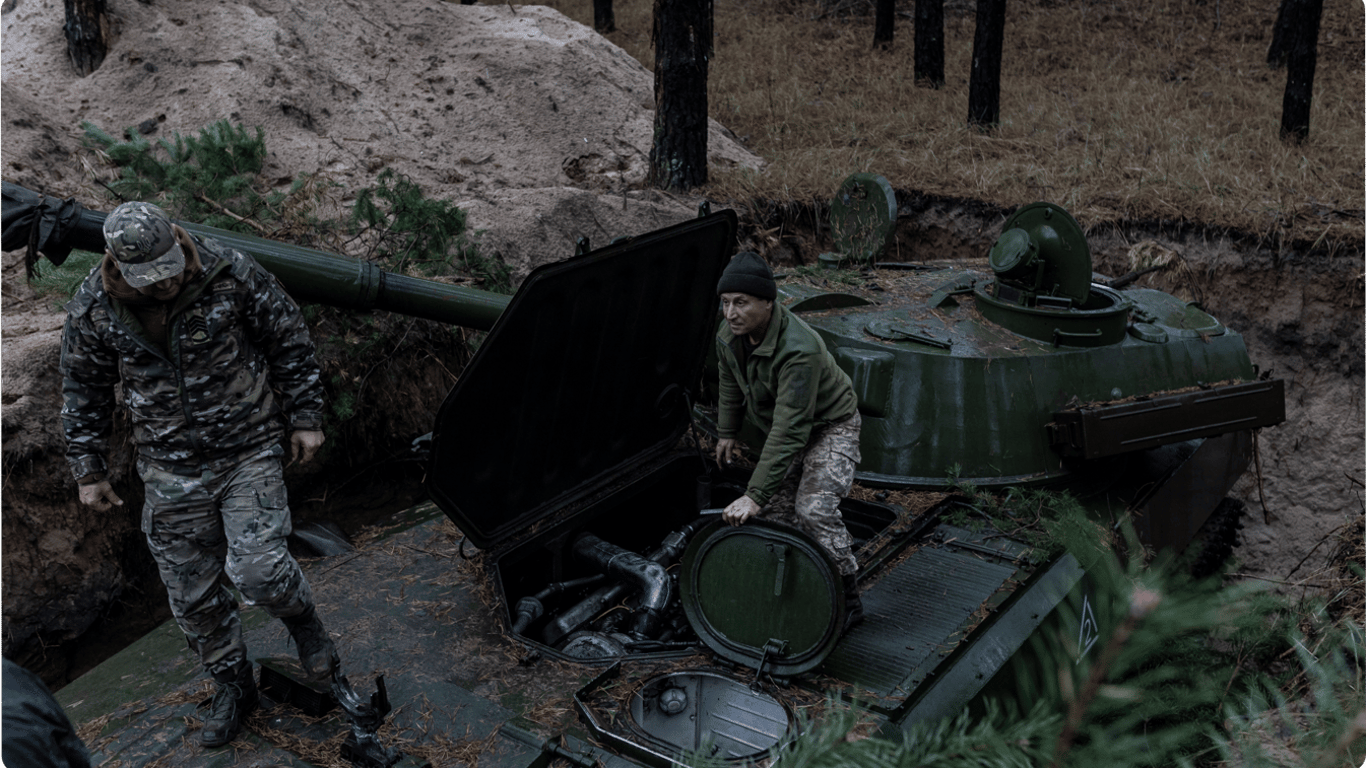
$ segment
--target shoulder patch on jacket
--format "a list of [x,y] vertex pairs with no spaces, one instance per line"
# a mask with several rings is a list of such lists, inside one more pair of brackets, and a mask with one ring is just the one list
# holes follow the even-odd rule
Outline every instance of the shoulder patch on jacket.
[[225,249],[222,256],[230,261],[230,265],[229,269],[233,277],[242,282],[247,282],[250,278],[256,264],[254,260],[245,257],[245,255],[234,249]]
[[253,259],[247,258],[234,261],[233,276],[244,282],[249,281],[255,272],[257,276],[270,274],[262,266]]

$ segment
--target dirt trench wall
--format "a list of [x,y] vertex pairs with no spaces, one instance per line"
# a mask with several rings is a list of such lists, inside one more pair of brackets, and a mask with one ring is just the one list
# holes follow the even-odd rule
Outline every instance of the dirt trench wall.
[[1232,491],[1247,504],[1241,547],[1234,553],[1240,563],[1239,572],[1297,594],[1323,583],[1334,543],[1325,539],[1363,513],[1361,495],[1366,437],[1362,398],[1364,372],[1362,247],[1346,249],[1311,248],[1309,243],[1279,244],[1244,235],[1184,227],[1108,226],[1089,235],[1097,271],[1117,276],[1131,270],[1127,254],[1134,245],[1148,239],[1179,254],[1186,269],[1162,271],[1138,282],[1200,303],[1223,324],[1243,335],[1251,360],[1262,373],[1285,380],[1286,421],[1259,431],[1256,460]]
[[[64,455],[65,443],[58,417],[61,407],[58,369],[61,329],[65,317],[31,292],[21,279],[4,281],[7,310],[18,304],[31,308],[27,313],[5,315],[3,358],[3,478],[3,559],[4,655],[50,679],[61,677],[69,662],[58,646],[86,633],[140,575],[150,575],[150,556],[138,556],[140,541],[135,511],[141,504],[140,491],[120,482],[125,508],[97,514],[80,506]],[[119,480],[128,474],[128,462],[120,459],[111,465],[112,476]],[[7,253],[7,278],[16,266]],[[126,441],[126,430],[119,430],[113,439]]]
[[[1360,249],[1345,253],[1260,247],[1224,236],[1206,239],[1189,236],[1167,240],[1192,269],[1189,277],[1155,276],[1151,285],[1175,293],[1185,290],[1230,328],[1242,333],[1251,358],[1261,371],[1285,381],[1286,421],[1260,431],[1258,445],[1259,476],[1255,464],[1233,490],[1248,505],[1240,557],[1242,571],[1284,588],[1320,584],[1334,544],[1326,538],[1361,514],[1366,427],[1363,417],[1363,296]],[[1104,252],[1108,262],[1121,264],[1111,274],[1127,270],[1122,239],[1114,235],[1115,243]]]

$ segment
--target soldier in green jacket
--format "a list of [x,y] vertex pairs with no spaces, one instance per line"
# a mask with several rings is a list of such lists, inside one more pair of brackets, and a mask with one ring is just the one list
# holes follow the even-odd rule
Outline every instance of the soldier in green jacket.
[[861,458],[859,446],[860,417],[851,381],[836,363],[818,334],[775,300],[778,292],[771,269],[756,253],[742,252],[734,257],[717,282],[725,323],[718,332],[719,388],[717,462],[725,465],[738,455],[737,435],[745,418],[767,435],[745,494],[723,510],[724,520],[736,526],[757,515],[790,523],[817,539],[834,559],[843,578],[847,608],[845,630],[863,617],[856,581],[857,563],[851,552],[852,541],[838,507],[851,488],[856,464]]

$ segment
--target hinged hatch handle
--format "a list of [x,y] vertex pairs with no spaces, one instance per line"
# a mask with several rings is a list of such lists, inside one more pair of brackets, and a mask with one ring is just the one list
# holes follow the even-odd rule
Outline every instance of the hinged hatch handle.
[[784,653],[788,645],[787,641],[771,638],[763,646],[763,652],[760,660],[756,667],[756,672],[754,680],[750,685],[750,688],[757,691],[761,689],[761,680],[770,657],[776,655]]
[[776,553],[777,559],[775,574],[774,589],[773,593],[775,597],[781,596],[784,582],[788,547],[787,545],[778,543],[768,543],[769,550]]

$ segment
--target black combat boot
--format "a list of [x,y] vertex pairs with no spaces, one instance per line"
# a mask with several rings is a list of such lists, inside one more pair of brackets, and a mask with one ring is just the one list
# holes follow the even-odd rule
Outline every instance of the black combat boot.
[[340,666],[340,660],[332,640],[316,615],[315,607],[311,606],[302,613],[282,619],[297,647],[300,660],[306,673],[312,681],[326,682],[331,679]]
[[842,632],[846,632],[863,619],[864,613],[862,604],[857,585],[857,579],[855,574],[843,575],[846,612]]
[[240,731],[244,721],[258,705],[258,696],[252,663],[244,660],[227,670],[213,674],[218,687],[212,699],[200,736],[201,744],[206,747],[217,747],[225,745],[232,741]]

